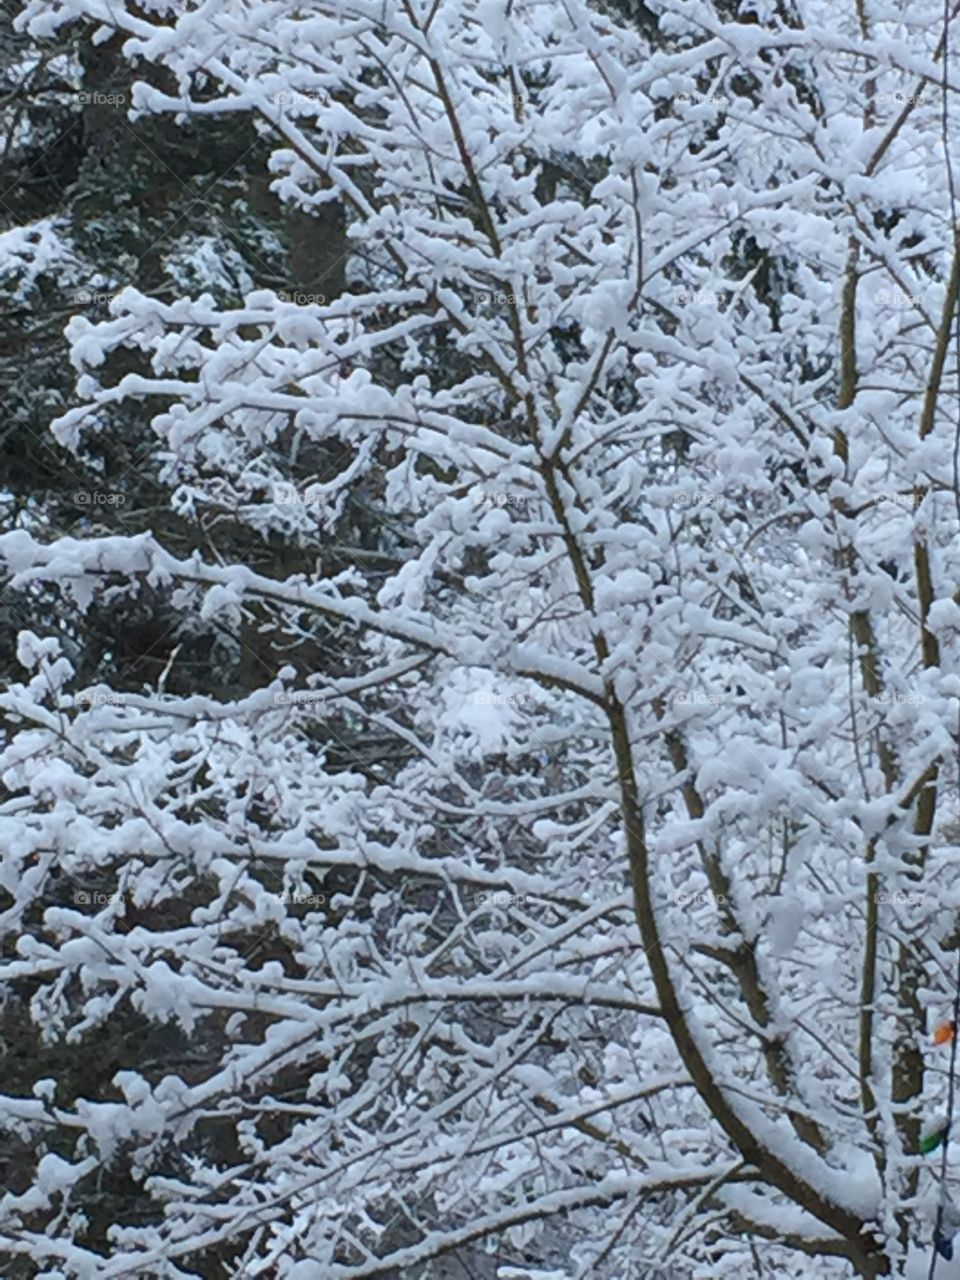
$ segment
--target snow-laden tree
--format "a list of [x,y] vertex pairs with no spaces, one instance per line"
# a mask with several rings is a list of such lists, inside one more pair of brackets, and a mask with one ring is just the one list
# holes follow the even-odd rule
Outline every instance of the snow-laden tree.
[[[48,540],[26,525],[0,537],[12,588],[54,596],[77,615],[154,590],[173,600],[182,637],[260,637],[242,696],[170,693],[177,649],[153,688],[80,687],[54,633],[20,635],[20,674],[3,693],[1,983],[29,1003],[37,1035],[33,1094],[0,1096],[0,1123],[30,1175],[0,1200],[0,1238],[11,1276],[274,1276],[302,1280],[438,1275],[439,1259],[473,1247],[496,1253],[499,1277],[904,1276],[926,1262],[942,1186],[920,1142],[945,1106],[949,1052],[929,1044],[956,991],[960,584],[956,316],[960,259],[943,138],[959,83],[939,4],[649,0],[632,28],[577,0],[218,0],[212,3],[35,0],[22,21],[40,39],[78,18],[97,23],[141,72],[132,107],[186,121],[252,119],[271,147],[275,192],[303,213],[341,205],[351,247],[344,294],[323,303],[255,289],[236,307],[205,295],[167,301],[125,289],[106,320],[70,322],[78,401],[51,429],[81,456],[119,405],[138,408],[174,512],[204,527],[203,551],[185,556],[151,533]],[[251,567],[239,540],[217,541],[218,520],[284,545],[273,572]],[[344,552],[349,503],[363,501],[382,519],[378,545]],[[115,1061],[96,1063],[97,1045],[118,1025],[126,1034]]]

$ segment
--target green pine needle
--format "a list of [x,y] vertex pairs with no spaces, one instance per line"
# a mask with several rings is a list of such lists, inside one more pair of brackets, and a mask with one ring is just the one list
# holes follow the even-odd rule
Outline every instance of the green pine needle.
[[927,1136],[921,1139],[920,1144],[920,1152],[925,1155],[930,1153],[938,1148],[946,1137],[947,1131],[947,1126],[944,1124]]

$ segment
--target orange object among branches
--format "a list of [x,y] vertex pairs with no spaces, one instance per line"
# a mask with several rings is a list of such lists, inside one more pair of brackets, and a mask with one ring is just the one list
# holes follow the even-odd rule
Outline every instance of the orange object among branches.
[[941,1024],[937,1026],[933,1033],[933,1044],[938,1046],[950,1043],[954,1038],[956,1030],[956,1025],[952,1020]]

